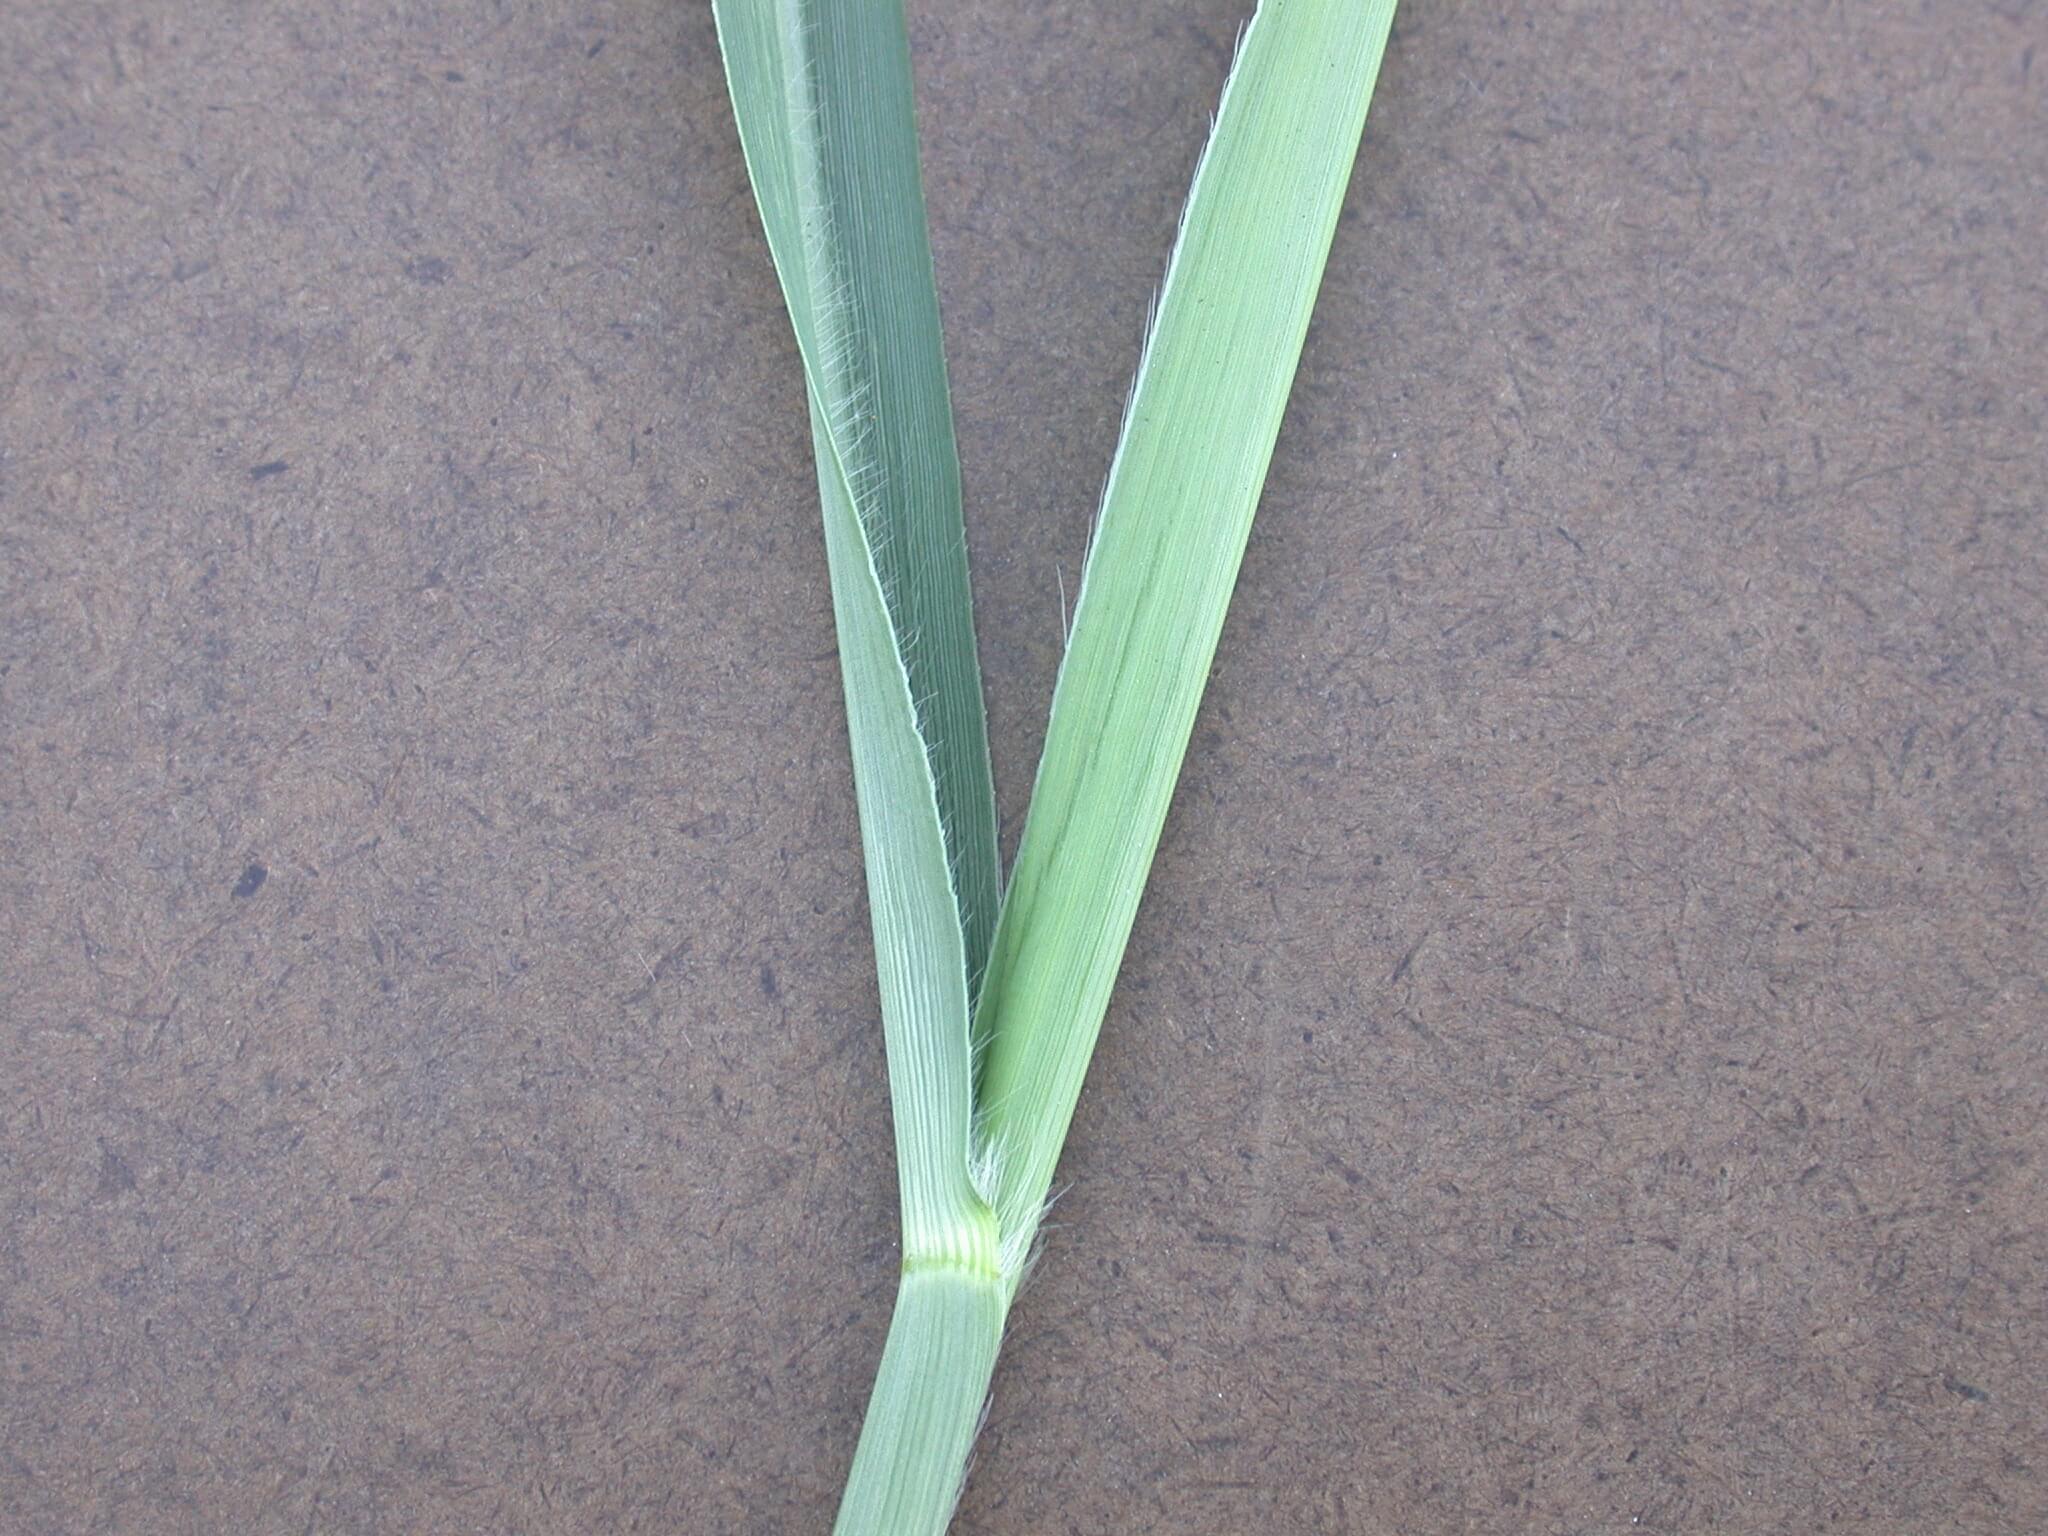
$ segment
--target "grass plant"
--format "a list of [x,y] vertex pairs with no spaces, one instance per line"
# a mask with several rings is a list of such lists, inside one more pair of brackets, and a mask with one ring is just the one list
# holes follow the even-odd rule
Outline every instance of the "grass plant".
[[1085,565],[1017,858],[1003,885],[951,417],[919,169],[902,0],[714,0],[743,152],[804,368],[868,882],[899,1179],[902,1265],[896,1307],[835,1528],[844,1536],[923,1536],[944,1531],[958,1497],[1007,1316],[1029,1262],[1060,1154],[1164,822],[1264,482],[1392,19],[1393,0],[1263,0],[1243,33],[1160,288]]

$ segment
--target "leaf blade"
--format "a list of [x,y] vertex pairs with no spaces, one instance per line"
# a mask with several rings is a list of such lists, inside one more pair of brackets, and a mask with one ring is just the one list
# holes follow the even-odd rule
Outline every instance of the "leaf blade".
[[1393,0],[1264,0],[1243,37],[1190,197],[1145,348],[1084,573],[1034,791],[979,1006],[989,1044],[977,1094],[987,1134],[999,1148],[996,1206],[1013,1268],[1022,1264],[1018,1234],[1035,1231],[1161,832],[1274,446],[1392,19]]
[[995,807],[961,509],[960,480],[918,161],[908,47],[899,0],[718,0],[716,10],[750,173],[806,365],[816,380],[868,540],[931,764],[972,994],[984,969],[1000,899]]
[[[889,0],[827,5],[796,0],[718,0],[714,7],[743,149],[805,367],[861,819],[897,1133],[906,1253],[960,1241],[982,1214],[967,1169],[970,1133],[969,986],[993,911],[994,817],[960,521],[957,474],[917,169],[907,50],[900,8]],[[939,722],[965,744],[950,752],[932,750]]]

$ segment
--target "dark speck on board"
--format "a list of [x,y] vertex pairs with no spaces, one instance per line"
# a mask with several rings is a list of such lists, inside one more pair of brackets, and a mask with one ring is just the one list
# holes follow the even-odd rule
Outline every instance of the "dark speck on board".
[[760,968],[758,981],[762,994],[770,1000],[779,999],[779,985],[772,967],[764,962]]
[[250,479],[259,481],[281,475],[289,468],[287,461],[279,459],[257,464],[249,470]]
[[267,868],[259,863],[251,863],[243,872],[232,889],[231,895],[238,900],[253,897],[266,881],[268,874]]
[[103,1144],[101,1166],[94,1194],[102,1198],[110,1198],[137,1189],[137,1180],[130,1166],[114,1151]]

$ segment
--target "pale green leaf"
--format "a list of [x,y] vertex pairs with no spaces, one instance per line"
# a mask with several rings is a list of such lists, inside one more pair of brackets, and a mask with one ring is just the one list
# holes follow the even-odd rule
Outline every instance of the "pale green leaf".
[[959,476],[919,172],[908,54],[899,0],[718,0],[715,11],[748,166],[798,339],[864,528],[926,744],[956,894],[971,992],[983,972],[999,899],[995,812],[961,513]]
[[999,1150],[997,1210],[1008,1247],[1037,1224],[1150,868],[1256,509],[1391,23],[1393,0],[1264,0],[1243,38],[1208,145],[1199,165],[1145,348],[1082,580],[1031,803],[980,1002],[990,1043],[977,1094],[987,1133]]
[[[948,845],[930,724],[942,707],[974,717],[961,731],[972,749],[943,760],[979,768],[981,790],[962,798],[991,804],[959,518],[957,483],[910,114],[907,48],[893,2],[811,6],[773,0],[720,0],[715,8],[742,142],[804,363],[865,854],[896,1130],[906,1257],[977,1250],[988,1217],[968,1174],[971,1110],[969,958],[951,872],[984,868],[982,883],[993,882],[993,839],[986,861]],[[909,567],[954,573],[922,583],[903,574]],[[918,607],[923,601],[953,609],[950,621]],[[968,818],[992,830],[992,808]]]

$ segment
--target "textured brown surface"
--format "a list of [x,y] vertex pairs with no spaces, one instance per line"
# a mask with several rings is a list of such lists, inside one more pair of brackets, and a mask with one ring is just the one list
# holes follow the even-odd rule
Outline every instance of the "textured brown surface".
[[[2048,546],[2041,520],[2048,330],[2044,14],[2028,4],[1413,4],[1400,25],[1208,705],[1075,1133],[1048,1255],[1015,1316],[962,1532],[2037,1532],[2048,1528],[2048,987]],[[865,911],[798,374],[698,2],[9,0],[0,29],[0,1528],[13,1533],[817,1531],[828,1521],[893,1295],[893,1185]],[[922,4],[912,14],[1005,822],[1014,840],[1093,496],[1242,0]]]

